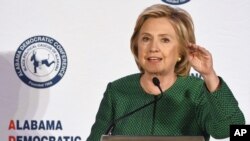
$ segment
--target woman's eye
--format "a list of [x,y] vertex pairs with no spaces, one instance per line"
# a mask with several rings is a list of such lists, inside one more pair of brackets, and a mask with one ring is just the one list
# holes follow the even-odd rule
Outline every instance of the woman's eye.
[[163,43],[168,43],[170,40],[167,38],[163,38],[161,39]]
[[144,42],[146,42],[150,40],[150,38],[148,37],[143,37],[142,40]]

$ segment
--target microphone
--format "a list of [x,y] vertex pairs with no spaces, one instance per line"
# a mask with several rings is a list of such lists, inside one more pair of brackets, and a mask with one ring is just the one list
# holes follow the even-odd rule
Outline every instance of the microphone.
[[158,78],[157,77],[153,77],[152,81],[154,85],[158,87],[161,93],[161,94],[160,98],[156,98],[156,99],[138,108],[120,117],[114,120],[110,126],[109,127],[105,134],[106,135],[112,135],[112,133],[117,123],[121,120],[132,115],[137,112],[145,108],[158,101],[163,97],[163,92],[160,86],[160,82]]
[[[160,82],[158,78],[157,77],[153,77],[152,81],[154,85],[158,87],[162,95],[163,92],[160,86]],[[162,97],[162,96],[161,95],[161,97]]]

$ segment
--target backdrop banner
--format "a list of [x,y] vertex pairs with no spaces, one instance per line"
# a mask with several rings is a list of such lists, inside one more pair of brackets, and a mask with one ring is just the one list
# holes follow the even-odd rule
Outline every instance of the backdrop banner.
[[[89,134],[102,98],[108,83],[124,76],[139,72],[130,49],[130,40],[137,17],[145,8],[153,4],[161,3],[183,8],[190,13],[194,21],[197,44],[206,48],[213,54],[215,72],[225,80],[233,92],[246,118],[246,124],[250,124],[250,86],[250,61],[248,61],[250,40],[250,0],[244,0],[166,0],[115,0],[101,1],[91,0],[87,1],[79,0],[0,0],[0,39],[1,43],[0,52],[0,141],[45,141],[49,140],[62,141],[85,141]],[[193,69],[191,74],[199,76]],[[213,137],[210,141],[216,141]],[[229,141],[229,138],[221,140]]]

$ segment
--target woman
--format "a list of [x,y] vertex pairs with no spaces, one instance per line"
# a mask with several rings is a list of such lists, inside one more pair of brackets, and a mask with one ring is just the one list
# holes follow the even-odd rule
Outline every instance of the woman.
[[[88,140],[93,141],[100,140],[101,135],[106,132],[112,122],[116,121],[114,128],[112,130],[113,135],[152,135],[175,136],[204,136],[205,140],[209,140],[210,135],[217,139],[229,137],[229,128],[231,124],[244,124],[245,122],[243,114],[239,108],[237,102],[229,88],[220,76],[219,78],[213,68],[212,58],[211,54],[206,49],[195,44],[195,38],[193,24],[191,17],[187,12],[182,9],[169,7],[171,6],[158,4],[149,7],[142,12],[137,21],[131,40],[131,49],[139,69],[141,73],[130,75],[119,79],[111,83],[109,83],[103,98]],[[117,119],[154,100],[155,102],[140,110],[118,121]],[[201,74],[203,79],[189,76],[190,68],[192,67]],[[162,90],[162,97],[157,99],[161,92],[152,82],[152,77],[157,77],[160,82],[160,87]]]

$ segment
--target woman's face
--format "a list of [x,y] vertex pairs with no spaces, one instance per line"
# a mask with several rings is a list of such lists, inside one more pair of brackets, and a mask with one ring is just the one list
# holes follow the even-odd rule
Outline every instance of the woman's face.
[[149,18],[143,24],[139,33],[138,40],[138,61],[144,70],[145,73],[166,75],[173,74],[174,74],[175,65],[177,61],[179,56],[178,49],[179,44],[177,39],[177,35],[173,27],[170,22],[167,18]]

